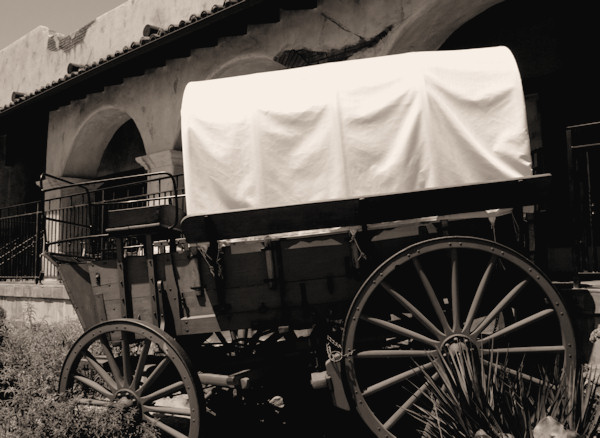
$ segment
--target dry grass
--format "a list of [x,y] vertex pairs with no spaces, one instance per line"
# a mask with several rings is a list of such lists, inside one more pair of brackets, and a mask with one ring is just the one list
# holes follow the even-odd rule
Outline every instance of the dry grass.
[[51,438],[55,437],[90,438],[155,437],[154,431],[136,423],[132,412],[115,407],[107,410],[91,409],[77,404],[76,400],[66,397],[62,397],[57,393],[58,381],[62,364],[70,347],[81,333],[81,326],[76,322],[51,325],[30,321],[24,326],[16,326],[6,322],[0,329],[0,398],[0,438],[20,438],[34,436]]

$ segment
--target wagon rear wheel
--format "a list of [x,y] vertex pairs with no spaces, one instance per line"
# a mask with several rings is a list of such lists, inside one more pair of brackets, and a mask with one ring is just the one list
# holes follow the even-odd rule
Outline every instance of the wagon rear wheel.
[[497,367],[506,365],[508,373],[517,374],[536,385],[543,381],[545,373],[551,374],[556,364],[568,373],[573,372],[576,356],[573,330],[561,300],[551,283],[532,263],[511,249],[482,239],[463,237],[446,237],[417,243],[394,255],[376,269],[357,293],[346,318],[343,343],[344,370],[347,387],[353,398],[359,415],[375,434],[381,437],[406,436],[418,426],[408,413],[417,405],[426,405],[424,394],[431,382],[424,373],[436,379],[434,362],[463,346],[477,353],[488,366]]
[[204,402],[200,383],[183,349],[173,338],[158,328],[140,321],[124,319],[103,322],[86,331],[72,347],[65,360],[60,376],[59,391],[77,398],[80,403],[94,409],[103,409],[116,404],[133,408],[140,421],[144,421],[158,429],[164,437],[197,438],[200,432],[200,419],[204,409]]

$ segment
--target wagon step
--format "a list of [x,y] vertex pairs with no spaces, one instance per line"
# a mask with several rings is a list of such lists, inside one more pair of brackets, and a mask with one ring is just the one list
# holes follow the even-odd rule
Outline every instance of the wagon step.
[[199,372],[198,375],[201,383],[205,385],[211,385],[221,387],[226,387],[240,389],[248,389],[250,383],[250,379],[248,376],[251,370],[243,370],[229,375],[225,374],[207,373]]

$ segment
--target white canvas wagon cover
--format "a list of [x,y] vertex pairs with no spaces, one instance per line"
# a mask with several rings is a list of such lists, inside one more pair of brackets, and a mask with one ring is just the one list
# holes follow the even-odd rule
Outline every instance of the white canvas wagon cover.
[[182,138],[187,214],[191,216],[414,191],[423,189],[456,186],[524,177],[531,174],[530,151],[521,79],[514,57],[505,46],[453,51],[419,52],[324,64],[306,67],[188,83],[184,93],[181,112]]

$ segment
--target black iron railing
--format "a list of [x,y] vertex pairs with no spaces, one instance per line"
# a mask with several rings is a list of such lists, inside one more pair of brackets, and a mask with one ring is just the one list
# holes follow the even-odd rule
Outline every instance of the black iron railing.
[[173,176],[164,172],[109,178],[100,180],[72,183],[63,178],[46,175],[41,185],[44,201],[0,209],[0,279],[39,278],[41,274],[52,278],[57,275],[55,267],[47,260],[39,257],[44,251],[96,260],[106,259],[114,257],[115,243],[105,232],[106,221],[109,210],[143,206],[168,204],[177,205],[182,212],[185,208],[182,175]]
[[570,215],[572,219],[573,245],[572,257],[575,271],[580,274],[600,276],[600,178],[595,170],[600,163],[600,122],[583,124],[566,127],[566,135],[568,148],[571,207]]
[[39,255],[42,249],[42,202],[35,202],[7,207],[0,209],[0,279],[31,279],[39,277],[40,267]]

